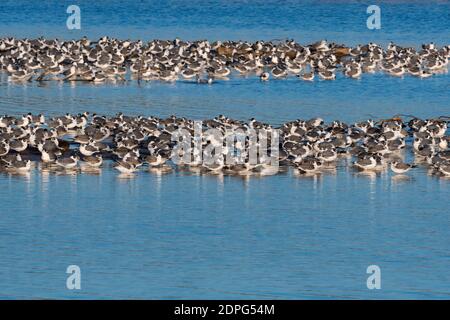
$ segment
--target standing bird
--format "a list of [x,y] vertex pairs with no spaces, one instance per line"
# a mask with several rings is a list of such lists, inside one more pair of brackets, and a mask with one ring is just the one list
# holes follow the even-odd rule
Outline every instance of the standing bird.
[[71,157],[58,159],[57,158],[56,163],[57,165],[62,167],[66,169],[73,169],[77,166],[79,158],[76,156],[69,156]]
[[267,72],[263,72],[260,76],[260,80],[263,81],[268,81],[270,77],[270,74]]

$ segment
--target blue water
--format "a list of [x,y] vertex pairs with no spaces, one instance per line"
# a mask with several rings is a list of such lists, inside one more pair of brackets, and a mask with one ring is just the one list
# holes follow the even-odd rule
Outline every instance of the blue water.
[[[32,0],[3,0],[0,12],[0,36],[36,37],[79,38],[84,35],[94,38],[106,34],[120,38],[141,39],[167,38],[171,39],[178,37],[189,40],[202,39],[221,40],[219,39],[248,40],[293,38],[301,42],[312,42],[323,38],[333,41],[349,44],[366,43],[370,41],[385,43],[392,40],[401,43],[413,45],[419,43],[432,41],[442,44],[448,44],[450,28],[450,1],[405,1],[401,0],[369,1],[312,1],[283,1],[283,6],[276,0],[234,1],[223,0],[219,1],[208,0],[186,1],[182,0],[160,1],[126,1],[50,0],[37,2]],[[81,30],[66,30],[67,7],[74,4],[79,5],[81,12]],[[379,4],[381,9],[381,30],[369,30],[366,26],[366,21],[369,16],[366,12],[368,5]]]
[[[343,164],[333,173],[312,177],[298,177],[289,172],[275,176],[242,178],[198,175],[179,171],[167,173],[140,172],[133,178],[122,178],[107,164],[100,174],[57,175],[36,169],[24,176],[0,174],[0,298],[140,298],[163,299],[191,298],[255,299],[367,298],[450,299],[450,212],[449,208],[450,180],[428,175],[424,167],[411,171],[405,180],[388,173],[374,176],[357,174]],[[104,34],[131,39],[173,38],[177,36],[187,39],[276,39],[289,37],[307,43],[321,38],[349,44],[373,41],[384,44],[392,40],[404,45],[418,46],[424,41],[448,45],[450,30],[450,5],[446,0],[428,4],[400,1],[393,4],[382,2],[382,30],[375,31],[365,28],[367,2],[290,2],[282,7],[274,1],[239,2],[185,1],[156,2],[130,1],[3,1],[0,10],[0,36],[78,38],[82,36],[97,37]],[[404,113],[426,118],[449,114],[450,86],[448,73],[421,80],[412,77],[396,78],[378,73],[353,80],[340,77],[335,81],[300,82],[295,79],[272,81],[263,85],[257,78],[236,78],[206,86],[183,82],[173,84],[132,82],[102,85],[45,83],[11,84],[2,75],[0,82],[0,113],[19,114],[31,112],[53,115],[87,110],[104,114],[124,113],[165,116],[175,114],[200,119],[222,114],[241,119],[255,118],[277,124],[287,120],[321,116],[327,121],[338,119],[351,122],[371,117],[378,119]],[[79,3],[82,11],[82,31],[70,31],[65,28],[66,6]],[[66,289],[66,267],[75,264],[81,267],[81,291]],[[381,268],[382,289],[368,291],[366,268],[373,263]]]

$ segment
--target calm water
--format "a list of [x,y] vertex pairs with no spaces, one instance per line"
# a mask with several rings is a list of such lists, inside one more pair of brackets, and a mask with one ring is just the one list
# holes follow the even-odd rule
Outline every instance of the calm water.
[[[374,176],[357,174],[341,165],[335,174],[299,178],[287,173],[270,177],[245,179],[233,177],[202,176],[180,172],[165,174],[140,172],[132,179],[121,178],[107,165],[99,175],[82,174],[73,176],[49,174],[36,170],[25,176],[0,174],[0,298],[286,298],[401,298],[450,299],[450,212],[449,208],[450,180],[429,176],[422,167],[409,173],[409,179],[394,178],[390,173]],[[302,42],[311,42],[321,38],[352,44],[373,41],[385,44],[391,40],[407,45],[417,46],[424,42],[448,43],[450,31],[450,4],[444,1],[425,5],[414,2],[382,3],[382,30],[373,32],[365,28],[367,3],[291,2],[282,7],[271,1],[245,3],[198,1],[188,7],[185,2],[171,1],[165,5],[140,1],[76,1],[82,9],[82,30],[74,32],[65,29],[65,8],[74,1],[47,1],[42,3],[5,0],[0,7],[0,36],[41,36],[65,38],[97,37],[104,33],[123,38],[154,38],[263,39],[294,38]],[[253,117],[276,124],[288,120],[321,116],[327,120],[356,121],[370,117],[378,119],[402,113],[423,117],[449,115],[450,87],[449,76],[445,74],[422,80],[409,77],[397,78],[376,74],[357,80],[340,78],[336,81],[305,83],[294,80],[261,82],[254,78],[235,78],[206,87],[180,81],[172,85],[153,82],[139,86],[134,82],[103,85],[49,83],[20,85],[8,83],[3,76],[0,81],[0,113],[20,114],[32,111],[50,115],[83,111],[111,114],[121,111],[126,113],[164,116],[175,114],[200,119],[223,114],[241,119]],[[72,264],[80,265],[82,275],[82,291],[66,290],[66,267]],[[366,267],[372,264],[380,265],[382,275],[382,290],[368,290],[366,286]]]

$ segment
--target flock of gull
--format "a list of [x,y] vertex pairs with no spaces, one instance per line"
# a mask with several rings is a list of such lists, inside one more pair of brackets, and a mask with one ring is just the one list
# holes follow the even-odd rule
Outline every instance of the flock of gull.
[[327,42],[325,39],[309,45],[302,45],[293,40],[279,41],[258,41],[254,42],[238,41],[210,42],[205,40],[193,41],[171,40],[154,40],[149,42],[125,40],[102,37],[97,42],[84,38],[79,40],[63,41],[55,39],[26,39],[6,38],[0,39],[0,70],[7,72],[10,80],[15,82],[55,80],[66,81],[88,81],[96,83],[134,79],[147,81],[152,80],[171,82],[181,79],[195,81],[200,84],[209,84],[221,79],[227,79],[234,74],[245,75],[256,74],[264,82],[271,78],[283,79],[293,75],[304,81],[314,81],[315,77],[325,80],[334,80],[338,71],[348,78],[359,78],[364,73],[372,73],[382,71],[393,76],[402,76],[407,74],[422,78],[429,77],[436,73],[446,72],[450,53],[450,45],[438,47],[433,43],[425,44],[418,50],[411,47],[404,47],[391,43],[385,48],[373,43],[351,47]]
[[[356,171],[379,172],[390,170],[396,174],[403,174],[417,166],[424,166],[433,174],[440,176],[450,176],[450,137],[447,133],[448,116],[434,119],[419,119],[412,116],[408,122],[398,116],[380,121],[368,120],[352,124],[336,121],[326,123],[320,118],[290,121],[277,127],[253,119],[246,121],[232,119],[222,115],[201,122],[201,132],[206,134],[199,141],[205,150],[208,146],[219,147],[219,155],[213,163],[205,163],[194,150],[181,162],[173,163],[173,156],[179,142],[172,135],[182,129],[192,133],[197,122],[183,117],[170,116],[166,118],[135,116],[127,116],[121,113],[110,117],[86,113],[75,115],[68,114],[50,118],[40,115],[27,114],[19,117],[5,115],[0,117],[0,170],[4,172],[27,173],[38,163],[43,168],[57,172],[99,171],[103,167],[112,166],[122,173],[131,175],[138,170],[157,168],[169,171],[181,167],[202,173],[241,175],[272,175],[290,168],[300,175],[314,175],[337,169],[342,158]],[[277,144],[267,142],[267,152],[259,153],[256,163],[249,161],[249,137],[233,142],[233,149],[223,141],[211,139],[207,133],[209,129],[217,130],[227,136],[237,131],[246,133],[252,131],[272,137],[275,131],[278,135]],[[406,149],[414,155],[412,163],[404,162]],[[226,155],[237,161],[225,163],[220,155]],[[278,166],[267,160],[275,155]]]

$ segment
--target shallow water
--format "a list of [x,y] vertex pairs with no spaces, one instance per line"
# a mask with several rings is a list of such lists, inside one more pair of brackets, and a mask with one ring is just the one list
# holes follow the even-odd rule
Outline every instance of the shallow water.
[[[177,171],[166,174],[140,172],[133,178],[121,177],[107,165],[100,174],[58,175],[35,170],[24,176],[0,174],[0,298],[275,298],[290,299],[313,298],[431,298],[446,299],[450,298],[449,211],[450,180],[428,175],[424,168],[413,169],[404,179],[385,173],[375,176],[358,174],[341,165],[336,172],[313,177],[296,177],[289,173],[261,178],[246,178],[197,175]],[[256,78],[235,78],[205,87],[184,81],[173,84],[131,82],[102,85],[55,83],[17,85],[10,83],[3,77],[0,83],[0,113],[19,114],[31,112],[53,115],[86,110],[104,114],[123,113],[166,116],[172,114],[202,119],[222,114],[241,119],[255,118],[277,124],[288,120],[321,116],[327,121],[338,119],[350,122],[370,118],[378,119],[398,114],[411,114],[423,118],[449,115],[450,87],[447,73],[422,80],[410,77],[398,78],[377,74],[364,76],[359,80],[343,79],[306,83],[293,79],[262,83]],[[350,44],[371,41],[383,43],[393,40],[416,46],[425,41],[447,42],[450,29],[449,2],[427,5],[412,3],[382,4],[384,26],[379,32],[365,29],[365,4],[357,2],[349,4],[323,2],[311,7],[308,2],[281,7],[270,1],[232,4],[224,1],[214,5],[204,1],[195,3],[191,9],[176,1],[167,6],[134,1],[109,2],[108,6],[93,2],[78,1],[82,9],[82,31],[72,32],[65,29],[65,8],[71,1],[49,1],[32,5],[25,1],[3,1],[0,10],[0,35],[61,37],[99,36],[102,32],[124,38],[151,38],[265,39],[291,37],[308,43],[322,38]],[[66,290],[66,267],[73,264],[79,265],[82,273],[82,290]],[[368,290],[366,268],[373,263],[381,267],[382,290]]]
[[[450,2],[445,0],[429,1],[384,0],[375,2],[381,6],[381,30],[370,30],[366,27],[367,7],[375,3],[368,1],[337,1],[329,0],[283,1],[283,6],[277,0],[256,0],[252,1],[202,0],[190,1],[188,6],[184,0],[173,0],[165,2],[144,0],[138,1],[129,1],[49,0],[40,2],[19,0],[3,0],[0,12],[1,29],[0,36],[36,37],[79,38],[85,35],[92,38],[102,36],[106,34],[120,38],[141,39],[172,39],[176,37],[189,40],[203,39],[218,40],[228,39],[237,40],[248,40],[293,38],[301,42],[314,42],[321,38],[352,45],[374,41],[382,44],[393,41],[409,45],[432,41],[442,44],[447,44],[450,27]],[[65,24],[68,16],[66,12],[67,6],[77,3],[81,10],[81,30],[67,30]]]

